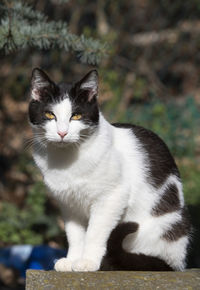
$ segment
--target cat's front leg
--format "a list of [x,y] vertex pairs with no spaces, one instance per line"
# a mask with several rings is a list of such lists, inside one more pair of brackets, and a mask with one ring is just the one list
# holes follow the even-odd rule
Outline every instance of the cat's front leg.
[[88,226],[85,238],[85,242],[83,251],[82,258],[75,261],[72,265],[72,271],[95,271],[99,270],[103,256],[106,254],[107,241],[113,228],[117,225],[120,220],[125,208],[127,204],[127,197],[128,195],[124,192],[120,191],[116,192],[116,191],[111,194],[102,198],[95,203],[92,208]]
[[74,261],[81,258],[83,250],[85,237],[86,229],[86,225],[81,220],[77,218],[77,219],[73,217],[73,218],[69,215],[68,215],[67,219],[65,214],[65,229],[67,236],[69,246],[67,256],[66,258],[62,258],[57,261],[54,267],[56,271],[64,272],[68,271],[72,271],[72,265]]

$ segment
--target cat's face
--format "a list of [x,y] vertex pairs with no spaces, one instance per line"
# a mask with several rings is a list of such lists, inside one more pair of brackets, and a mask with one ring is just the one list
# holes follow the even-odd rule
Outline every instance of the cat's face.
[[46,143],[50,142],[58,146],[60,146],[71,143],[79,143],[92,134],[98,125],[99,119],[99,113],[97,101],[98,87],[98,78],[97,71],[93,70],[86,75],[85,77],[75,84],[56,84],[40,69],[37,68],[33,70],[31,84],[31,100],[29,106],[29,117],[31,124],[34,129],[35,135],[40,142]]

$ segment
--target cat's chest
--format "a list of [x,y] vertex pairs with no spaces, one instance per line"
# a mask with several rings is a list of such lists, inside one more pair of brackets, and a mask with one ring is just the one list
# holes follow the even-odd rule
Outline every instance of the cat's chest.
[[86,189],[84,188],[88,187],[88,182],[86,177],[80,174],[79,169],[75,170],[65,169],[55,169],[47,168],[47,169],[44,174],[43,173],[45,183],[49,188],[52,191],[57,193],[62,192],[80,191],[82,189]]
[[35,154],[34,159],[37,165],[41,171],[43,175],[45,183],[52,193],[57,197],[64,194],[67,198],[68,195],[77,195],[81,194],[82,196],[87,195],[94,196],[100,190],[101,186],[104,182],[100,177],[102,169],[100,168],[97,170],[92,170],[87,162],[83,162],[83,160],[77,161],[72,164],[68,162],[62,164],[62,166],[57,166],[49,161],[49,156],[45,154],[43,155],[39,155]]

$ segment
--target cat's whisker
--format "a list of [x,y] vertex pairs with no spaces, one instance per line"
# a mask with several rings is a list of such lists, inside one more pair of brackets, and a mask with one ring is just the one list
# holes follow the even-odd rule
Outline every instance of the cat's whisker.
[[40,135],[39,139],[38,136],[34,136],[29,138],[24,141],[24,150],[28,150],[35,145],[38,145],[41,149],[42,147],[45,143],[43,143],[47,140],[46,139],[44,136]]
[[34,139],[30,139],[25,141],[24,142],[23,146],[24,144],[24,150],[28,150],[31,146],[32,148],[33,142],[34,144]]

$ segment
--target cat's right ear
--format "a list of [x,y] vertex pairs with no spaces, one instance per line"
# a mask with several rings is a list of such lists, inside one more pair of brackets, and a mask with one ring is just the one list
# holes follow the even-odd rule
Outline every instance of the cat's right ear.
[[38,68],[34,68],[32,72],[31,83],[31,98],[34,100],[39,101],[43,100],[41,99],[48,94],[50,95],[56,90],[56,86],[55,84],[48,76],[44,71]]

